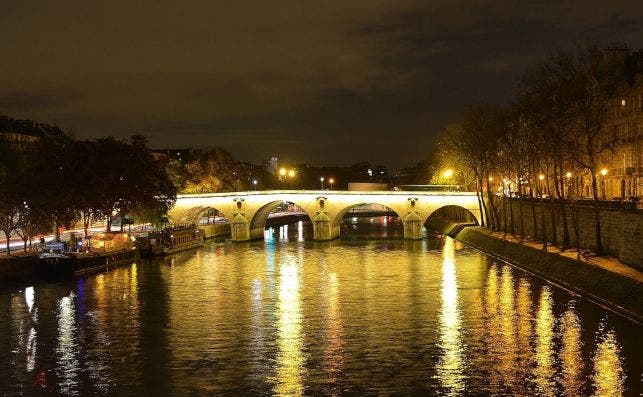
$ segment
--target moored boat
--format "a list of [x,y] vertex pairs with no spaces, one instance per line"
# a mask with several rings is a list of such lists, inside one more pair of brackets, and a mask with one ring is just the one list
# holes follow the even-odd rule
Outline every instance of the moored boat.
[[204,233],[195,226],[191,224],[165,228],[159,231],[149,233],[146,243],[141,245],[142,252],[156,256],[169,255],[178,252],[203,246],[204,242]]
[[66,252],[62,243],[54,248],[48,250],[40,255],[41,269],[43,273],[50,275],[63,275],[82,274],[102,270],[121,265],[132,263],[141,257],[137,248],[134,244],[134,240],[128,233],[110,232],[105,232],[96,234],[92,236],[88,251],[82,252]]

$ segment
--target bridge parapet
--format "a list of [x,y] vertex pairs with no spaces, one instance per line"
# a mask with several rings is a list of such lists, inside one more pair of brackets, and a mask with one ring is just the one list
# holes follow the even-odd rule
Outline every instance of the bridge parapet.
[[315,241],[331,240],[339,237],[341,220],[350,209],[363,204],[379,204],[388,207],[400,217],[404,226],[404,238],[409,239],[421,239],[423,226],[429,216],[435,211],[445,206],[454,205],[467,209],[479,222],[480,212],[475,193],[469,192],[379,191],[375,192],[351,191],[304,191],[282,190],[278,191],[261,191],[183,195],[178,195],[175,207],[168,213],[174,222],[197,221],[207,209],[216,209],[231,222],[232,241],[244,241],[262,238],[266,220],[270,212],[283,202],[293,203],[303,209],[312,221]]

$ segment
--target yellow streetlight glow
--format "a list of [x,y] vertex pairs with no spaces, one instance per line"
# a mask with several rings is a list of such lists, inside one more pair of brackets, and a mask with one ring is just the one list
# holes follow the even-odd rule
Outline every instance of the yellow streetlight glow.
[[443,176],[446,178],[450,178],[453,174],[453,170],[449,169],[448,169],[443,172]]
[[604,168],[600,171],[601,175],[605,176],[608,172],[609,171],[605,168]]
[[490,182],[493,181],[493,177],[490,177],[488,178]]
[[542,181],[543,180],[545,179],[545,175],[541,174],[538,176],[538,179]]
[[280,176],[285,176],[287,172],[285,168],[281,168],[279,171]]
[[572,174],[571,172],[567,172],[566,175],[567,178],[571,178]]
[[291,178],[295,176],[295,171],[296,170],[292,169],[288,172],[289,177],[291,177]]

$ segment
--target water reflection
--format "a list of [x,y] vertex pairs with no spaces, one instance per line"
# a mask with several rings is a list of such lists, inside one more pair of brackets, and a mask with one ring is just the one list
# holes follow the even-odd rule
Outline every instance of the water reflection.
[[554,356],[553,343],[555,318],[552,311],[552,295],[549,286],[544,286],[541,291],[536,322],[536,347],[534,357],[536,365],[534,371],[534,382],[540,395],[550,396],[554,394],[554,381],[553,377],[554,373]]
[[443,247],[442,256],[441,310],[439,318],[440,336],[440,341],[439,345],[443,351],[437,366],[437,374],[443,386],[447,391],[447,395],[458,395],[465,388],[465,378],[463,374],[463,344],[461,338],[461,323],[458,305],[458,288],[455,269],[455,251],[454,240],[446,239]]
[[243,244],[211,243],[203,249],[61,283],[42,283],[16,288],[0,287],[0,394],[17,395],[59,394],[64,395],[263,395],[571,395],[633,395],[640,389],[641,359],[640,328],[609,314],[594,305],[501,262],[495,261],[450,239],[415,242],[352,239],[323,245],[308,242],[312,228],[296,225],[266,233],[267,241]]
[[275,391],[277,395],[303,395],[302,381],[303,360],[302,353],[302,330],[299,276],[299,267],[294,258],[286,258],[281,264],[278,291],[277,323],[279,352],[277,358],[276,380]]
[[68,395],[77,394],[77,390],[78,378],[80,374],[80,365],[78,359],[77,335],[75,311],[74,304],[74,294],[73,292],[68,296],[62,297],[58,302],[58,342],[56,350],[58,358],[57,376],[59,380],[59,387],[62,394]]
[[560,357],[562,372],[560,382],[568,395],[581,395],[582,387],[582,381],[580,377],[584,370],[581,349],[583,344],[581,334],[581,324],[573,306],[571,306],[564,313],[560,321],[560,331],[562,342]]
[[[605,331],[605,325],[601,324],[597,337],[598,341],[596,351],[593,357],[594,372],[593,374],[594,378],[595,396],[619,396],[624,394],[624,376],[622,365],[620,348],[615,334],[613,330]],[[641,359],[641,356],[636,359]]]

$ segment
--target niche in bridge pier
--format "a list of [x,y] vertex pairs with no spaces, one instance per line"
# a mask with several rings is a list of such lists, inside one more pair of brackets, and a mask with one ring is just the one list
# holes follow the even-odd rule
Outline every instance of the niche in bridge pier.
[[244,203],[245,199],[241,198],[236,198],[233,200],[235,205],[235,209],[231,223],[231,239],[234,241],[245,241],[250,240],[251,235],[250,234],[249,222],[246,216],[245,206]]
[[323,241],[330,240],[335,238],[339,235],[334,233],[331,227],[331,220],[326,209],[327,197],[317,197],[316,200],[317,206],[316,213],[313,219],[313,228],[314,240],[319,241]]
[[423,235],[422,231],[423,225],[422,219],[418,213],[418,197],[410,197],[407,201],[407,213],[403,219],[404,229],[404,239],[410,239],[415,240],[422,239]]

